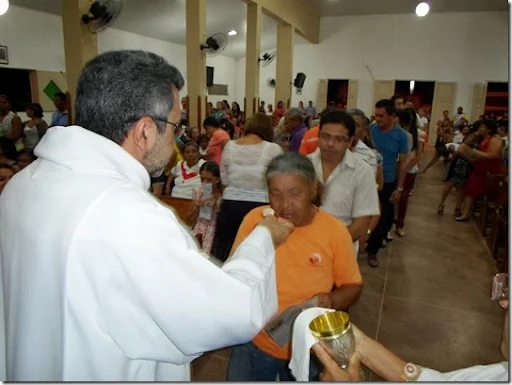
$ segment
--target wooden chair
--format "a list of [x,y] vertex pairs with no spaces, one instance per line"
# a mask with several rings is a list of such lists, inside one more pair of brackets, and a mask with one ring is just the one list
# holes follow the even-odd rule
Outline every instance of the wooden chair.
[[498,250],[500,246],[504,246],[507,250],[508,246],[508,216],[506,211],[504,211],[509,209],[497,209],[497,212],[493,215],[490,234],[486,241],[491,253],[496,260],[498,260]]
[[495,210],[508,203],[508,190],[507,175],[495,174],[487,174],[485,185],[485,193],[482,204],[479,221],[479,229],[482,235],[485,237],[489,213],[494,213]]
[[169,196],[155,195],[161,202],[173,208],[178,216],[184,224],[192,227],[195,224],[191,222],[189,217],[192,209],[192,200],[171,197]]

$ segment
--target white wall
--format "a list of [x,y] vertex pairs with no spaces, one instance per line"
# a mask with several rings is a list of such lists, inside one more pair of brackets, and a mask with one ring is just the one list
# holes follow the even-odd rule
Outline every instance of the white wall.
[[[65,71],[65,62],[63,37],[61,17],[11,5],[7,14],[0,18],[0,44],[8,46],[9,60],[8,68],[18,68],[51,71]],[[141,49],[161,55],[180,70],[186,78],[186,50],[185,46],[151,38],[115,29],[108,29],[98,34],[98,52],[120,49]],[[232,100],[235,92],[235,59],[223,56],[207,58],[207,65],[214,67],[214,83],[228,85],[228,96],[209,96],[209,101],[215,102],[223,99]],[[186,95],[186,85],[181,94]],[[45,117],[52,115],[46,111]],[[26,28],[29,24],[30,28]]]
[[[321,18],[321,43],[317,45],[295,44],[293,73],[304,72],[307,77],[301,96],[293,94],[292,105],[297,105],[299,101],[316,100],[318,79],[359,79],[358,106],[369,114],[373,108],[373,81],[365,66],[369,66],[376,80],[396,79],[400,80],[453,81],[459,83],[455,104],[463,106],[469,112],[472,100],[473,83],[484,81],[508,81],[508,12],[490,12],[485,13],[455,13],[447,14],[433,13],[424,18],[418,18],[414,15],[394,15],[327,17]],[[274,90],[267,85],[267,77],[275,77],[275,62],[268,67],[261,69],[260,84],[260,99],[274,103]],[[235,95],[237,101],[244,101],[245,83],[240,80],[245,78],[245,60],[240,58],[237,62],[237,88]]]

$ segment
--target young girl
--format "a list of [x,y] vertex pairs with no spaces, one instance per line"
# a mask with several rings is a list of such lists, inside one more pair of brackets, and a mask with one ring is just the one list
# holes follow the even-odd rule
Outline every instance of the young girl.
[[[194,204],[191,216],[192,222],[196,222],[192,232],[197,238],[201,246],[202,251],[210,255],[216,226],[217,215],[219,211],[222,194],[220,179],[220,173],[219,166],[213,162],[205,162],[200,169],[201,186],[194,190],[193,195]],[[206,191],[211,189],[211,198],[203,199]]]
[[209,138],[205,135],[201,135],[198,140],[199,148],[199,152],[202,159],[203,159],[206,157],[207,153],[207,149],[209,141]]
[[184,160],[178,162],[172,170],[170,175],[166,183],[165,190],[168,193],[174,180],[174,186],[171,192],[172,197],[187,199],[192,199],[192,192],[201,184],[200,175],[200,168],[205,161],[199,158],[199,146],[193,142],[187,142],[182,148]]

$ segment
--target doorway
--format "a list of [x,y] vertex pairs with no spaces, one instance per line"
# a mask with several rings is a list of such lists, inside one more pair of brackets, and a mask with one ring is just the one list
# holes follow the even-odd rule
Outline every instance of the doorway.
[[344,110],[346,109],[349,87],[349,79],[328,79],[327,100],[327,106],[331,107],[335,107]]
[[509,100],[508,89],[509,86],[507,82],[487,82],[487,90],[485,102],[484,114],[489,116],[493,114],[496,117],[501,116],[505,113],[508,113],[508,104]]
[[412,101],[416,109],[423,108],[427,115],[431,112],[435,88],[435,82],[431,81],[425,81],[397,80],[395,83],[395,95],[404,98],[404,101]]

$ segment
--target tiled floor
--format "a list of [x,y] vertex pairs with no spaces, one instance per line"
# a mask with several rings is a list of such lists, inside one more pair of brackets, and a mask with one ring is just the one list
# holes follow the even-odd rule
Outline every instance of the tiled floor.
[[[380,267],[376,269],[369,268],[364,257],[360,261],[360,267],[365,281],[364,292],[356,306],[351,309],[351,316],[354,323],[366,333],[378,340],[405,360],[443,371],[447,371],[478,364],[492,363],[502,359],[499,350],[504,312],[490,298],[491,279],[496,270],[495,265],[474,223],[456,223],[452,217],[454,198],[450,196],[446,203],[444,216],[437,216],[437,206],[443,183],[441,179],[442,167],[439,163],[418,179],[414,195],[411,199],[406,220],[406,236],[402,239],[396,239],[379,253]],[[229,357],[229,348],[204,355],[193,363],[193,380],[198,381],[224,381]],[[373,374],[369,379],[378,380]]]

